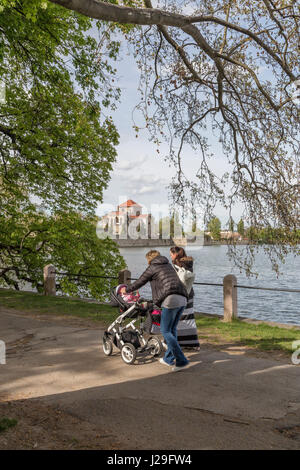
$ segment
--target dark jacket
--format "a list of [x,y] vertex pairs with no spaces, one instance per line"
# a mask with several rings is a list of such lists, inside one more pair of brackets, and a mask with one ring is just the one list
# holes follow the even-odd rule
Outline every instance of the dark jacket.
[[[186,257],[180,258],[180,260],[175,260],[175,264],[188,270],[192,272],[193,272],[193,258],[188,256]],[[194,292],[193,288],[192,288],[189,294],[188,299],[188,303],[186,307],[187,308],[193,308],[194,302]]]
[[159,308],[166,297],[172,294],[182,295],[188,299],[188,295],[185,287],[179,278],[174,268],[165,256],[158,256],[152,260],[147,268],[137,281],[127,287],[126,292],[130,293],[140,288],[150,281],[152,292],[152,300]]

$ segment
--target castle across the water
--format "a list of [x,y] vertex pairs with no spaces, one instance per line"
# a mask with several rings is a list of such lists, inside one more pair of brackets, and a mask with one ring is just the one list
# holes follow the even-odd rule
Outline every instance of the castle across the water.
[[[135,233],[139,233],[147,238],[151,238],[151,214],[143,214],[141,205],[130,199],[125,202],[117,206],[117,210],[109,213],[102,217],[102,225],[105,231],[116,234],[118,239],[126,236],[126,235],[130,238],[138,238],[130,236]],[[129,230],[131,226],[132,230]]]
[[154,223],[154,219],[150,213],[144,214],[142,206],[131,199],[130,199],[125,202],[118,205],[116,211],[112,211],[103,216],[101,220],[102,229],[117,242],[120,247],[146,247],[169,246],[175,243],[172,238],[163,238],[159,234],[158,225]]

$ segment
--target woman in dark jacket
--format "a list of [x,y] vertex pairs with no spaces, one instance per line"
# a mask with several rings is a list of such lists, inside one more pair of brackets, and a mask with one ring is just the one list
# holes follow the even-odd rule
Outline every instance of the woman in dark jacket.
[[[180,346],[186,348],[192,348],[196,350],[200,350],[200,345],[198,337],[198,333],[194,315],[194,292],[193,287],[189,294],[188,301],[187,305],[181,317],[177,327],[178,339]],[[193,258],[187,256],[185,251],[183,248],[176,246],[170,248],[170,254],[172,261],[172,263],[178,266],[183,267],[188,270],[193,272]]]
[[183,311],[187,304],[188,294],[184,285],[180,280],[175,270],[166,257],[160,255],[158,251],[154,250],[150,250],[146,256],[149,265],[139,279],[129,286],[126,287],[126,293],[133,292],[149,282],[151,285],[153,302],[162,309],[160,330],[164,337],[167,348],[164,358],[159,359],[161,363],[168,366],[173,366],[171,371],[178,371],[183,369],[187,366],[189,362],[183,353],[177,339],[177,326]]
[[[138,280],[126,288],[126,293],[132,292],[140,288],[150,281],[153,303],[159,307],[161,307],[162,302],[170,295],[174,294],[182,296],[188,299],[188,295],[186,289],[178,277],[174,269],[166,257],[155,253],[160,253],[155,250],[151,250],[149,259],[148,260],[149,266],[142,274]],[[152,254],[157,256],[151,258]]]

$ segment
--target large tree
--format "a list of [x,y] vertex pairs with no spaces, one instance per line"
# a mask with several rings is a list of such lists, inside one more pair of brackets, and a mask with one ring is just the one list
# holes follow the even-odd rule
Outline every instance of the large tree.
[[[53,263],[59,271],[75,273],[116,275],[119,269],[124,266],[124,261],[118,254],[117,246],[111,241],[97,239],[94,211],[98,203],[102,201],[103,190],[107,187],[115,158],[118,134],[110,116],[110,109],[115,106],[120,91],[113,85],[115,71],[112,65],[117,56],[119,43],[110,39],[107,25],[93,22],[88,18],[50,3],[27,0],[23,1],[0,1],[0,79],[5,88],[5,98],[0,104],[0,284],[19,288],[24,280],[39,289],[42,283],[43,267],[46,263]],[[81,289],[99,298],[105,294],[111,281],[75,277],[71,280],[62,278],[60,283],[65,292],[77,292]],[[42,211],[37,208],[37,202],[43,207]],[[89,32],[93,25],[93,35]]]
[[[165,0],[154,9],[151,0],[125,1],[120,5],[94,0],[51,0],[56,3],[87,16],[107,21],[139,25],[131,36],[143,77],[143,98],[140,106],[153,141],[158,142],[164,138],[171,144],[168,157],[176,167],[178,172],[172,183],[174,201],[184,204],[189,198],[191,204],[202,206],[209,219],[217,201],[221,202],[230,211],[237,202],[245,207],[244,218],[248,225],[278,227],[286,233],[286,241],[297,251],[298,240],[296,236],[299,220],[300,187],[299,182],[299,101],[294,93],[299,80],[300,6],[297,0],[195,0],[185,1]],[[210,144],[212,134],[228,159],[229,171],[221,177],[212,169]],[[185,177],[185,160],[183,156],[186,146],[194,147],[199,159],[199,169],[194,180]],[[272,249],[284,250],[281,237]]]
[[[99,239],[96,234],[97,217],[72,211],[57,211],[51,215],[47,214],[25,199],[17,204],[15,198],[8,193],[0,215],[0,286],[8,286],[18,290],[29,285],[39,291],[43,289],[43,267],[49,263],[54,264],[57,273],[69,273],[70,275],[58,275],[57,287],[62,291],[67,294],[92,296],[100,300],[105,299],[112,284],[117,282],[110,277],[117,277],[119,269],[126,267],[124,261],[120,255],[117,245],[109,238]],[[104,277],[99,279],[99,275]]]

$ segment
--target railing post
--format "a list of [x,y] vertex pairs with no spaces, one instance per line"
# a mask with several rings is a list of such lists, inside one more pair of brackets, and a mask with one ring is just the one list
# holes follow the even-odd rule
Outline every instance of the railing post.
[[53,265],[49,264],[44,267],[44,294],[46,295],[50,295],[55,296],[56,294],[56,283],[55,272],[55,268]]
[[120,271],[119,272],[118,279],[118,283],[121,284],[130,284],[131,272],[129,270],[125,269],[124,269]]
[[224,322],[230,322],[234,319],[238,317],[237,304],[237,287],[235,287],[237,284],[237,278],[233,275],[226,275],[223,280],[223,286],[224,308]]

